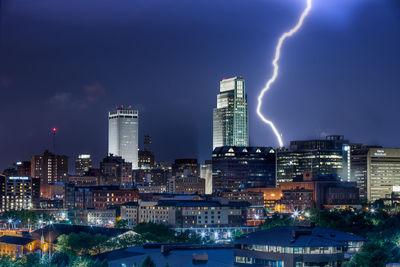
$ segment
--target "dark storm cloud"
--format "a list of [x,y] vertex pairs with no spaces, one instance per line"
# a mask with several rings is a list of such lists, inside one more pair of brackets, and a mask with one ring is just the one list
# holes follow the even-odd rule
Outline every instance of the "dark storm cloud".
[[57,92],[49,98],[49,103],[57,107],[64,109],[78,110],[82,110],[90,107],[90,105],[97,103],[105,93],[105,88],[101,83],[97,82],[92,84],[88,84],[83,87],[81,92],[79,92],[75,95],[69,92]]
[[[57,0],[22,0],[8,1],[6,7],[3,0],[3,8],[0,12],[0,90],[1,94],[0,169],[7,167],[14,161],[28,159],[31,154],[40,153],[52,143],[48,131],[55,125],[59,129],[57,149],[70,156],[80,153],[92,153],[97,161],[107,154],[107,113],[117,105],[127,104],[139,109],[141,138],[145,132],[153,136],[154,149],[158,160],[172,160],[178,157],[198,157],[203,160],[210,157],[212,126],[212,110],[215,106],[219,79],[237,74],[244,75],[249,105],[250,144],[276,146],[276,141],[269,127],[261,123],[255,112],[257,96],[272,71],[270,62],[277,39],[281,33],[293,25],[304,6],[304,1],[292,0],[210,0],[196,1],[174,0]],[[287,145],[292,139],[319,138],[322,133],[343,134],[353,142],[377,143],[388,146],[400,146],[397,104],[399,98],[400,26],[399,10],[395,0],[314,0],[315,6],[301,31],[285,43],[280,64],[280,74],[275,84],[264,98],[263,113],[275,122]]]

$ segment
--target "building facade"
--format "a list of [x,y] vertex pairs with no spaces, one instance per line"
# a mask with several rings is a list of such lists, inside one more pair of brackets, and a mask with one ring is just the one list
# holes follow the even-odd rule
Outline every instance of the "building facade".
[[115,183],[115,182],[123,187],[129,188],[133,186],[132,175],[132,163],[126,161],[120,156],[111,155],[103,159],[104,160],[100,164],[100,168],[101,178],[99,184],[103,184],[107,183],[103,180],[111,180],[111,183]]
[[91,155],[87,154],[80,154],[75,161],[75,173],[77,176],[81,176],[85,175],[85,173],[89,171],[90,168],[92,168],[92,160]]
[[400,187],[400,149],[394,148],[378,148],[368,147],[353,152],[352,157],[352,166],[353,170],[352,172],[354,179],[355,179],[360,190],[360,197],[369,201],[373,201],[386,198],[391,198],[393,192],[397,192]]
[[40,179],[40,185],[48,184],[52,184],[58,182],[63,182],[66,180],[68,173],[68,157],[61,155],[56,155],[46,150],[43,155],[31,156],[31,177]]
[[241,189],[255,187],[275,187],[275,158],[276,154],[274,149],[267,147],[240,147],[227,146],[215,148],[212,155],[212,173],[213,191],[222,191],[226,190],[233,191],[237,191]]
[[217,97],[217,108],[214,109],[213,114],[213,148],[225,146],[248,146],[248,121],[247,98],[244,79],[240,76],[234,76],[236,77],[220,80],[220,91]]
[[277,151],[277,163],[276,179],[277,185],[282,182],[288,182],[292,181],[297,177],[301,176],[306,172],[310,172],[314,175],[330,175],[335,174],[343,181],[351,182],[351,154],[349,142],[341,136],[334,135],[336,136],[327,136],[326,140],[317,140],[291,141],[290,148],[288,149],[282,149]]
[[267,230],[257,231],[235,241],[236,247],[234,251],[235,257],[235,266],[264,266],[287,267],[302,267],[323,266],[340,267],[344,264],[354,252],[358,252],[365,241],[364,238],[350,234],[333,230],[317,227],[285,226],[281,226]]
[[131,163],[133,169],[138,169],[138,123],[139,125],[138,116],[138,110],[133,110],[130,106],[125,108],[123,106],[115,108],[117,109],[108,113],[108,117],[109,121],[108,142],[108,153],[113,155],[122,157],[125,161]]
[[1,211],[16,210],[29,210],[33,208],[33,202],[32,195],[33,197],[32,184],[32,179],[27,176],[12,176],[10,177],[0,177],[2,181],[0,182],[1,190],[3,191],[1,196],[2,200],[2,204]]

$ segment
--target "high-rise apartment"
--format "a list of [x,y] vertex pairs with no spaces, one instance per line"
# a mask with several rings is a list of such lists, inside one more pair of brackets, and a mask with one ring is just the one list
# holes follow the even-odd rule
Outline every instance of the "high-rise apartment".
[[113,155],[122,157],[126,162],[132,163],[132,169],[138,169],[138,111],[131,108],[131,106],[127,107],[121,106],[116,108],[116,110],[109,112],[108,116],[109,118],[108,153]]
[[248,121],[247,100],[247,96],[245,88],[245,80],[240,76],[234,76],[236,77],[220,80],[220,92],[217,96],[217,108],[214,109],[213,114],[213,148],[227,146],[248,146]]
[[82,176],[87,172],[88,172],[91,167],[92,169],[92,159],[90,154],[80,154],[75,161],[75,174],[78,176]]
[[68,157],[63,155],[56,155],[46,150],[43,155],[31,156],[31,177],[40,179],[40,185],[52,184],[58,182],[63,182],[67,178],[68,170]]

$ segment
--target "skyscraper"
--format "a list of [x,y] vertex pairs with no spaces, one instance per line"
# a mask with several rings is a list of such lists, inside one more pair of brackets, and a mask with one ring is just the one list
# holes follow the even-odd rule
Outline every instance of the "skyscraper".
[[132,169],[138,169],[138,111],[132,109],[130,105],[128,108],[122,106],[116,108],[116,110],[109,112],[109,128],[108,153],[113,155],[122,157],[126,162],[132,163]]
[[88,172],[91,167],[92,169],[92,159],[90,154],[80,154],[76,160],[75,161],[75,174],[79,176],[83,176],[86,172]]
[[277,151],[277,168],[276,177],[277,185],[283,182],[291,182],[297,178],[302,177],[304,173],[309,172],[313,173],[314,176],[325,175],[337,175],[341,181],[351,182],[351,175],[350,156],[351,154],[349,141],[344,139],[344,137],[340,135],[328,135],[325,140],[306,140],[290,141],[290,149],[281,149]]
[[220,92],[217,96],[217,108],[214,109],[213,114],[213,148],[225,146],[248,146],[248,122],[247,99],[247,95],[245,89],[245,80],[240,76],[234,76],[236,77],[220,80]]

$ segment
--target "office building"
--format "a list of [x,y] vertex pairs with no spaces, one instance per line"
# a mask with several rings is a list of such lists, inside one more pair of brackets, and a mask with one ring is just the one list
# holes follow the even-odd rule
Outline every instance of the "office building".
[[131,106],[127,107],[120,106],[116,108],[116,110],[109,112],[108,116],[109,120],[108,145],[108,153],[113,155],[122,157],[125,161],[131,163],[133,169],[138,169],[138,123],[139,125],[138,116],[138,111],[131,108]]
[[201,194],[205,194],[205,179],[198,177],[175,177],[175,188],[174,192],[177,193],[181,193],[190,194],[194,193]]
[[172,175],[173,177],[177,176],[180,177],[199,176],[200,174],[200,165],[197,160],[198,159],[191,158],[187,158],[185,159],[176,159],[172,165]]
[[205,194],[212,194],[213,190],[212,185],[212,161],[210,160],[206,160],[205,163],[200,165],[200,178],[206,179],[205,180]]
[[105,158],[100,163],[100,172],[101,178],[99,182],[100,186],[107,183],[104,181],[111,180],[111,184],[118,184],[126,188],[132,187],[133,184],[132,179],[132,163],[126,161],[120,156],[111,155]]
[[90,168],[92,168],[92,160],[91,155],[87,154],[80,154],[75,161],[75,174],[78,176],[82,176],[89,171]]
[[314,175],[336,175],[343,181],[351,182],[351,168],[350,164],[351,160],[351,154],[349,142],[342,137],[344,136],[333,135],[331,136],[327,136],[326,140],[317,140],[291,141],[289,149],[282,149],[277,151],[277,168],[276,177],[277,185],[282,182],[288,182],[293,181],[296,177],[300,177],[306,172],[310,172]]
[[337,176],[331,175],[315,176],[313,177],[311,173],[305,173],[302,179],[296,177],[296,181],[280,183],[277,188],[252,188],[245,190],[248,192],[258,192],[263,194],[264,198],[264,207],[271,212],[287,213],[292,212],[295,210],[303,210],[309,208],[315,208],[319,209],[328,208],[345,208],[350,207],[357,208],[361,208],[359,197],[359,191],[355,183],[351,183],[338,181]]
[[40,179],[40,185],[52,184],[58,182],[63,182],[66,180],[68,173],[68,157],[63,155],[56,155],[46,150],[43,155],[31,156],[31,177]]
[[120,216],[121,220],[126,220],[128,228],[132,228],[136,226],[138,223],[139,206],[138,202],[129,202],[122,204],[120,207]]
[[240,76],[234,76],[236,77],[220,80],[220,91],[217,97],[217,108],[214,109],[213,114],[213,148],[227,146],[248,146],[248,121],[247,100],[247,96],[245,88],[245,80]]
[[212,174],[213,188],[214,192],[227,190],[230,191],[237,191],[241,189],[255,187],[275,187],[275,150],[269,147],[242,147],[227,146],[215,148],[212,155]]
[[155,162],[155,158],[153,153],[151,149],[152,144],[152,140],[150,135],[144,135],[144,149],[138,151],[138,165],[139,169],[150,169],[154,167]]
[[327,266],[343,266],[343,263],[349,259],[351,255],[359,251],[366,240],[362,237],[338,231],[312,226],[281,226],[269,229],[252,233],[235,241],[235,266],[271,266],[282,267]]
[[230,202],[226,200],[209,200],[199,196],[193,195],[179,195],[168,198],[166,197],[156,201],[139,201],[139,223],[144,222],[150,222],[168,225],[180,233],[188,230],[193,231],[203,236],[209,236],[216,239],[229,236],[235,230],[241,230],[244,232],[254,231],[255,227],[247,227],[246,220],[247,209],[250,204],[246,202]]
[[360,197],[369,201],[374,201],[380,199],[391,198],[393,193],[398,191],[400,187],[400,149],[391,148],[365,147],[358,150],[353,151],[352,156],[352,174],[354,179],[355,179],[360,190]]
[[2,201],[1,211],[16,210],[29,210],[33,208],[32,193],[32,179],[27,176],[16,176],[6,177],[2,176],[4,177],[0,177],[2,179],[0,183],[1,189],[3,191],[1,195]]
[[137,202],[139,198],[139,194],[138,190],[134,189],[122,189],[112,190],[98,187],[93,189],[92,194],[93,208],[102,210],[106,209],[110,206],[116,205],[120,205],[127,202]]

